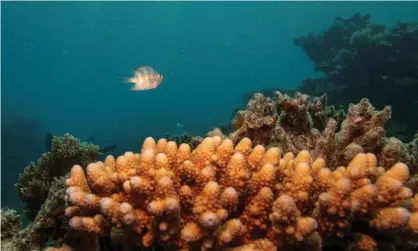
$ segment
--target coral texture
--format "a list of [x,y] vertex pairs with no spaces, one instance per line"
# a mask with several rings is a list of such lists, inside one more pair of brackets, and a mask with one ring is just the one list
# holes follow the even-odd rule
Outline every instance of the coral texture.
[[265,97],[260,93],[256,93],[249,102],[246,109],[238,112],[232,123],[234,130],[228,137],[235,143],[245,137],[254,139],[254,143],[266,146],[277,146],[284,152],[291,152],[295,154],[302,150],[308,150],[314,158],[320,157],[326,160],[329,165],[335,167],[347,164],[358,153],[372,152],[378,157],[380,166],[387,168],[400,161],[409,165],[413,174],[418,173],[417,150],[417,140],[407,144],[393,137],[389,138],[385,137],[384,123],[390,119],[392,114],[390,106],[386,106],[383,110],[379,111],[372,106],[367,99],[362,98],[358,104],[350,104],[346,115],[343,110],[337,110],[332,106],[327,106],[327,96],[313,97],[297,92],[294,98],[276,91],[274,98]]
[[[59,179],[55,179],[51,184],[51,188],[45,201],[39,210],[37,215],[33,221],[28,226],[23,229],[20,228],[20,217],[16,216],[15,217],[13,228],[9,223],[4,223],[8,225],[4,225],[3,220],[7,220],[4,222],[9,222],[10,217],[4,217],[2,209],[2,235],[1,250],[8,251],[42,250],[42,248],[47,241],[54,236],[64,231],[63,226],[63,222],[57,224],[57,221],[64,219],[64,210],[65,204],[64,200],[65,192],[65,182],[66,178],[63,177]],[[3,233],[7,234],[8,239],[3,239]]]
[[196,148],[198,144],[200,144],[203,139],[199,136],[193,136],[185,132],[186,133],[175,134],[171,133],[167,133],[164,138],[168,141],[172,141],[176,142],[177,146],[178,145],[184,144],[182,143],[188,144],[194,149]]
[[7,241],[15,235],[21,228],[21,223],[20,216],[18,215],[16,210],[11,209],[7,208],[4,208],[0,210],[1,216],[1,234],[0,232],[1,237],[1,241],[2,243]]
[[54,136],[52,140],[52,151],[43,154],[37,163],[32,162],[25,168],[23,173],[19,175],[19,182],[14,185],[21,199],[25,204],[25,214],[30,220],[34,220],[39,210],[47,197],[54,179],[62,176],[69,172],[70,169],[73,165],[78,164],[86,165],[91,162],[96,160],[99,155],[100,157],[99,146],[88,143],[81,142],[76,138],[66,133],[63,137],[58,137]]
[[418,230],[418,195],[414,195],[405,185],[409,178],[409,168],[399,161],[386,170],[378,165],[378,159],[372,153],[358,153],[345,167],[331,168],[323,158],[312,158],[310,151],[303,150],[295,155],[290,152],[283,154],[278,147],[265,148],[262,144],[253,146],[250,138],[243,138],[236,145],[230,140],[215,136],[206,138],[192,151],[190,146],[161,139],[157,142],[152,138],[146,138],[139,153],[128,152],[116,158],[110,155],[104,161],[90,163],[85,170],[79,165],[74,165],[66,182],[66,196],[67,206],[65,210],[71,230],[91,236],[108,236],[120,230],[125,237],[140,241],[141,245],[148,247],[158,243],[176,250],[253,250],[319,250],[331,243],[330,239],[350,241],[354,250],[373,250],[380,242],[376,237],[394,238],[416,245]]

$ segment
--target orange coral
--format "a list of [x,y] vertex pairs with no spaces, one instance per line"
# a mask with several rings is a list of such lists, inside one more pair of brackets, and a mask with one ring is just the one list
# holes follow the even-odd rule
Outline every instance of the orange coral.
[[[313,159],[308,151],[301,151],[295,156],[289,152],[282,156],[279,148],[266,149],[259,144],[253,148],[249,139],[245,137],[234,147],[231,140],[215,136],[206,138],[192,151],[186,143],[179,146],[173,141],[146,139],[139,153],[128,152],[116,159],[109,155],[104,162],[90,163],[85,173],[79,165],[74,166],[67,181],[66,214],[70,219],[70,227],[76,230],[101,235],[109,234],[111,227],[129,231],[142,238],[142,245],[149,246],[160,241],[179,250],[188,250],[198,247],[204,250],[234,247],[243,250],[276,250],[276,246],[292,246],[316,250],[322,246],[319,237],[332,236],[342,238],[351,224],[361,220],[378,231],[396,230],[414,235],[418,233],[418,196],[413,198],[408,209],[399,204],[412,198],[412,191],[404,186],[409,178],[408,167],[400,162],[387,171],[377,166],[378,161],[373,154],[359,154],[345,167],[338,167],[332,173],[322,158]],[[363,234],[354,246],[359,250],[375,250],[374,239]]]

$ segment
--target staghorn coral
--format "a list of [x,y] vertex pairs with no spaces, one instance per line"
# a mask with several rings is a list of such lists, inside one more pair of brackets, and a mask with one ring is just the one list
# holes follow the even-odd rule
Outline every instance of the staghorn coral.
[[[229,136],[235,144],[244,137],[255,138],[254,142],[266,146],[277,146],[285,152],[291,152],[296,153],[305,149],[315,158],[319,157],[323,158],[332,166],[346,165],[357,153],[372,152],[379,157],[379,165],[387,168],[400,161],[407,163],[413,173],[418,173],[418,164],[416,140],[407,144],[395,138],[385,138],[384,124],[392,117],[391,107],[387,106],[381,111],[376,110],[367,99],[363,99],[357,104],[350,104],[346,115],[342,110],[337,110],[332,106],[327,106],[327,95],[311,98],[306,94],[297,93],[292,97],[276,91],[274,99],[263,97],[261,93],[256,93],[249,103],[246,110],[239,111],[233,122],[235,130]],[[258,121],[276,121],[276,123],[260,127]],[[256,113],[254,106],[258,109]]]
[[280,149],[276,147],[266,149],[261,145],[252,146],[252,141],[246,137],[234,145],[231,139],[222,139],[218,136],[205,138],[192,152],[190,145],[184,144],[178,146],[175,142],[162,139],[157,142],[152,138],[146,138],[139,153],[128,152],[116,158],[110,155],[102,162],[91,162],[85,171],[78,165],[74,165],[66,182],[66,215],[69,219],[69,226],[74,231],[92,236],[107,236],[116,231],[122,231],[125,236],[140,241],[142,246],[149,247],[156,244],[163,244],[167,249],[184,250],[319,250],[331,243],[329,239],[340,239],[352,243],[353,250],[373,250],[379,243],[379,238],[384,235],[386,239],[396,238],[417,246],[418,225],[417,221],[418,199],[405,184],[409,178],[409,168],[400,161],[387,170],[379,166],[376,156],[370,153],[358,153],[345,167],[331,168],[323,158],[313,158],[309,151],[301,151],[295,156],[291,151],[282,156]]
[[37,163],[32,162],[25,168],[23,173],[19,175],[19,182],[15,184],[15,188],[21,199],[25,204],[25,214],[30,220],[34,220],[39,210],[47,197],[51,187],[51,185],[56,177],[60,177],[66,174],[74,164],[86,165],[91,162],[96,160],[99,155],[100,157],[99,146],[88,143],[81,142],[76,138],[66,133],[63,137],[58,137],[54,136],[52,140],[52,151],[43,154]]

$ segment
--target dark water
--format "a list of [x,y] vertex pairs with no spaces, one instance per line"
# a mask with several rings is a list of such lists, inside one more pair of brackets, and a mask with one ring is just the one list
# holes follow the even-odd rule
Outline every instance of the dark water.
[[[418,3],[360,2],[332,3],[271,2],[55,2],[1,2],[2,65],[1,70],[2,145],[1,178],[2,206],[18,207],[19,202],[12,186],[27,163],[38,158],[44,150],[44,137],[47,132],[59,135],[68,132],[79,138],[95,137],[95,143],[102,145],[117,144],[116,155],[128,150],[138,150],[145,136],[163,137],[165,133],[178,131],[177,122],[185,126],[181,129],[195,135],[201,135],[215,126],[229,122],[233,108],[241,104],[242,95],[252,91],[259,91],[270,88],[294,88],[306,77],[315,75],[312,65],[300,48],[293,45],[293,39],[309,32],[317,32],[327,27],[336,16],[349,17],[357,12],[371,14],[373,22],[391,26],[398,20],[409,22],[417,20]],[[123,83],[119,74],[130,75],[132,69],[144,65],[150,65],[162,73],[166,79],[158,89],[144,92],[130,92],[128,85]]]

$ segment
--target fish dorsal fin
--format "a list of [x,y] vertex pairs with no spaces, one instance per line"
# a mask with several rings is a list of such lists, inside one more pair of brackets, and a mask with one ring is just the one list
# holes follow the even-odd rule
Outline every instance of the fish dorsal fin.
[[144,66],[142,67],[141,67],[136,70],[136,74],[147,75],[152,75],[159,74],[156,70],[149,66]]

